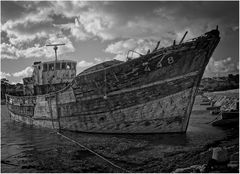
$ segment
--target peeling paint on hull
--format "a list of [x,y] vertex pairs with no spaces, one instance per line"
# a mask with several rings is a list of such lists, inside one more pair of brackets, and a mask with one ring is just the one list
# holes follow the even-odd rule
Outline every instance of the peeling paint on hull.
[[[188,89],[164,98],[160,99],[121,110],[117,110],[111,113],[105,113],[94,115],[89,115],[82,117],[81,116],[65,117],[61,118],[61,128],[66,130],[84,132],[109,133],[153,133],[176,132],[184,132],[185,130],[182,126],[184,121],[188,115],[186,115],[186,111],[191,93],[192,89]],[[26,117],[19,115],[15,114],[10,111],[11,119],[31,125],[39,126],[40,127],[53,128],[53,122],[55,128],[58,129],[58,123],[56,119],[52,122],[53,121],[50,119],[34,119],[30,117]]]
[[182,126],[186,116],[188,117],[186,111],[191,93],[192,89],[188,89],[181,92],[159,99],[142,104],[119,110],[111,112],[94,115],[90,115],[82,117],[81,116],[67,117],[61,119],[61,123],[64,128],[68,130],[85,132],[124,133],[143,133],[178,132],[184,132],[185,130]]

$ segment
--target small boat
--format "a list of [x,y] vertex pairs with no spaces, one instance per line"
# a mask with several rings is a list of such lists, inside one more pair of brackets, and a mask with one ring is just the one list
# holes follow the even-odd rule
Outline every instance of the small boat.
[[101,63],[90,68],[75,76],[75,72],[76,62],[65,61],[56,59],[55,61],[35,64],[32,78],[25,80],[25,96],[16,96],[6,95],[6,99],[7,105],[11,119],[32,125],[62,130],[97,133],[155,133],[186,132],[192,108],[202,76],[212,54],[220,41],[218,28],[206,33],[199,37],[183,42],[186,32],[179,44],[175,42],[168,47],[158,48],[159,44],[157,44],[156,48],[144,55],[140,54],[138,58],[133,59],[128,57],[126,62],[114,60]]
[[221,113],[221,111],[219,110],[212,110],[211,109],[210,114],[215,115],[217,115]]
[[221,107],[219,106],[209,106],[211,107],[207,107],[206,110],[220,110]]
[[208,98],[205,98],[205,96],[202,100],[202,102],[209,102],[212,101]]
[[228,126],[232,127],[230,126],[239,126],[239,110],[232,110],[228,111],[223,111],[221,114],[221,115],[220,119],[217,120],[212,123],[213,126],[230,127]]
[[201,103],[199,104],[201,105],[211,105],[211,102],[203,102]]
[[239,110],[229,110],[231,111],[226,111],[222,112],[222,119],[239,119]]
[[203,99],[202,102],[210,102],[210,100],[208,99]]

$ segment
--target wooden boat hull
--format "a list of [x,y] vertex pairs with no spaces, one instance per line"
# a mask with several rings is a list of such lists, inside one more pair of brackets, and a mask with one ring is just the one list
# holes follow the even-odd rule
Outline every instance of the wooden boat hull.
[[[133,106],[125,109],[117,110],[112,112],[102,113],[92,115],[88,115],[82,116],[83,115],[68,117],[61,117],[60,120],[61,126],[60,124],[61,129],[73,131],[87,132],[106,133],[153,133],[176,132],[184,132],[186,128],[183,126],[186,126],[188,119],[186,113],[188,109],[189,102],[189,98],[191,98],[191,94],[196,88],[191,88],[163,98],[152,101],[146,103]],[[25,116],[18,114],[16,114],[10,111],[10,115],[13,120],[26,123],[26,124],[49,128],[54,128],[58,129],[59,126],[57,118],[53,119],[41,118],[33,118],[29,116]]]
[[216,110],[220,110],[220,106],[209,106],[211,107],[207,107],[206,110],[211,110],[209,111]]
[[62,90],[52,93],[44,95],[20,97],[12,96],[7,95],[7,103],[11,118],[32,125],[50,128],[84,132],[109,133],[156,133],[179,132],[186,132],[192,108],[199,84],[206,66],[212,54],[220,39],[219,36],[206,36],[180,45],[174,46],[154,52],[133,60],[106,68],[91,72],[82,73],[75,78],[69,86]]

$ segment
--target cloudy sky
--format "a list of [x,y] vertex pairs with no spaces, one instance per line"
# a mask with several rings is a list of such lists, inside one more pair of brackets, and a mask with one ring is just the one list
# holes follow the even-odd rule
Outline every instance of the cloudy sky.
[[161,40],[161,46],[167,46],[171,44],[175,38],[178,42],[184,33],[188,31],[187,39],[201,35],[205,32],[214,29],[218,24],[221,35],[221,41],[214,53],[205,72],[205,76],[225,75],[229,73],[237,73],[239,70],[239,2],[215,2],[206,1],[204,2],[172,2],[154,1],[150,2],[138,1],[131,2],[127,1],[120,1],[116,2],[108,1],[100,1],[96,2],[92,1],[1,1],[1,78],[5,77],[9,79],[11,83],[21,82],[22,78],[30,75],[32,71],[31,65],[36,61],[45,61],[54,60],[54,54],[53,49],[44,45],[51,43],[65,43],[66,45],[59,48],[59,59],[70,59],[78,62],[77,67],[78,73],[88,67],[106,60],[117,59],[124,60],[129,49],[134,49],[139,52],[146,53],[149,48],[153,49],[158,41]]

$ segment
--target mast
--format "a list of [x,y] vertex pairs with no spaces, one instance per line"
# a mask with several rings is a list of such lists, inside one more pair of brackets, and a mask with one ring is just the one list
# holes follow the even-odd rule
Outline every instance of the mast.
[[54,74],[53,79],[56,74],[56,68],[57,58],[57,54],[58,46],[61,46],[66,44],[64,43],[60,44],[48,44],[45,46],[53,46],[54,52],[55,50],[55,57],[54,70]]
[[55,52],[55,61],[57,61],[57,52],[58,46],[65,45],[64,43],[60,44],[48,44],[45,46],[55,46],[53,48]]
[[[55,59],[54,70],[54,74],[52,80],[56,75],[56,70],[57,56],[57,52],[58,46],[65,45],[64,43],[60,44],[49,44],[45,46],[53,46],[53,48],[55,52]],[[58,123],[58,129],[60,133],[61,130],[60,117],[58,107],[58,96],[56,91],[54,88],[55,92],[56,106],[56,111]],[[51,84],[52,86],[52,83]]]

